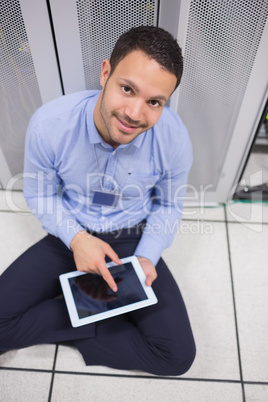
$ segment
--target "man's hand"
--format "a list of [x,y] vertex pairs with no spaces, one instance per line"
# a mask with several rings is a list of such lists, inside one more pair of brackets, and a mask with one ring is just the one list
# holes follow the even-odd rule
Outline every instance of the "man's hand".
[[152,262],[148,259],[144,257],[138,257],[138,259],[145,273],[146,277],[147,278],[145,283],[146,283],[147,286],[151,286],[153,282],[157,277],[157,273],[155,267]]
[[89,234],[85,231],[80,231],[75,235],[70,244],[71,249],[72,249],[77,270],[85,272],[100,274],[107,283],[111,289],[115,292],[117,291],[117,286],[109,270],[106,265],[105,258],[106,254],[113,261],[117,264],[122,264],[118,256],[110,246],[109,244]]

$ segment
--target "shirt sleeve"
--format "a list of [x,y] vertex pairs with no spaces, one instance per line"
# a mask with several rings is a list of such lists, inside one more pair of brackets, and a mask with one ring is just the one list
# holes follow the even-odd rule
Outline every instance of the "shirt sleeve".
[[171,245],[175,235],[178,231],[180,222],[182,217],[184,200],[187,187],[187,180],[193,159],[191,142],[185,127],[183,143],[179,150],[173,149],[172,153],[169,157],[170,161],[170,169],[165,172],[162,178],[156,184],[153,191],[153,195],[154,200],[151,211],[147,218],[147,222],[141,239],[135,251],[135,255],[145,257],[152,261],[154,265],[156,265],[163,251]]
[[40,220],[44,229],[49,233],[60,238],[68,248],[72,239],[76,233],[84,229],[76,220],[72,213],[65,207],[60,192],[61,186],[61,181],[54,166],[54,154],[52,148],[50,147],[48,138],[40,135],[40,125],[38,119],[38,110],[32,117],[28,126],[26,137],[24,167],[24,185],[23,190],[26,201],[33,214]]

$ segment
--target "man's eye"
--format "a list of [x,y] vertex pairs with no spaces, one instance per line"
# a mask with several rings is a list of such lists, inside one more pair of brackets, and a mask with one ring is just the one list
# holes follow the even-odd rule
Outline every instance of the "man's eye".
[[131,88],[127,86],[122,86],[122,89],[125,94],[129,94],[131,92]]
[[157,107],[161,106],[160,102],[156,100],[151,100],[150,102],[151,106],[156,107]]

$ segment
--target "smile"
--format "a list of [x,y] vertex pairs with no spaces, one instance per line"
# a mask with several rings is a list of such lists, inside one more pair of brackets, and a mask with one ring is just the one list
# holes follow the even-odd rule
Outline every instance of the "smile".
[[139,126],[131,126],[127,124],[122,121],[116,116],[115,116],[117,120],[118,125],[121,131],[123,131],[130,134],[134,132],[138,127]]

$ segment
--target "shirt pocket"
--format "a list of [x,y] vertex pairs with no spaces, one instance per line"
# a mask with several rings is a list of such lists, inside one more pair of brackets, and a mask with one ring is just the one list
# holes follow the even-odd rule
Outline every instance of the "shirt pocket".
[[160,178],[160,173],[153,174],[143,173],[136,173],[129,174],[120,189],[120,192],[122,199],[128,199],[149,197],[151,193],[153,188]]

